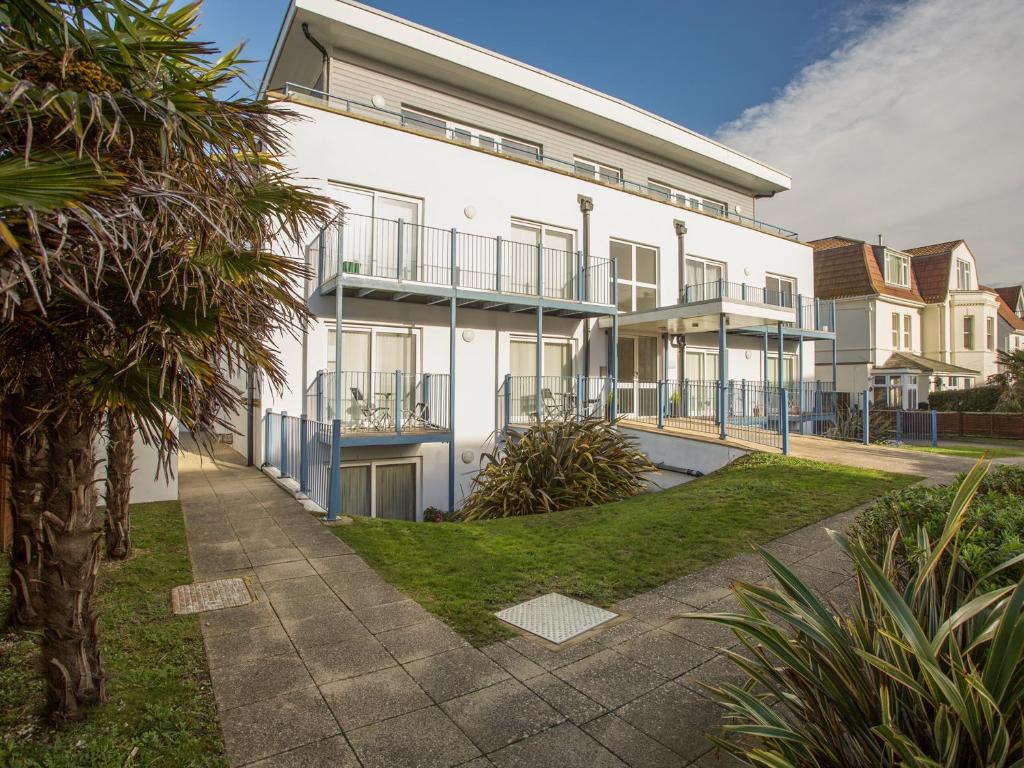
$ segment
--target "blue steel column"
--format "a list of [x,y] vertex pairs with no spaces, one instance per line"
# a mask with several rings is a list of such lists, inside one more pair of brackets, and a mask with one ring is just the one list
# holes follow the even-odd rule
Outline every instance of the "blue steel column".
[[[342,370],[343,308],[343,277],[340,268],[336,271],[335,286],[335,344],[334,389],[333,396],[334,408],[332,424],[328,508],[328,520],[336,520],[340,513],[341,499],[341,475],[340,471],[341,455],[341,425],[343,381]],[[344,226],[339,224],[336,262],[339,268],[343,257]]]
[[837,352],[836,348],[837,342],[837,338],[835,334],[835,328],[832,329],[833,337],[831,342],[832,360],[832,391],[838,391],[837,376]]
[[863,441],[865,445],[870,444],[870,390],[866,389],[862,393],[863,403]]
[[301,493],[308,493],[310,487],[308,445],[309,425],[307,416],[304,412],[300,417],[300,456],[299,479],[299,485]]
[[727,419],[726,412],[726,378],[727,374],[726,361],[726,354],[727,350],[726,341],[726,317],[724,313],[720,313],[719,322],[719,394],[718,398],[719,404],[719,415],[720,439],[726,439],[727,435],[726,423]]
[[537,243],[537,262],[536,266],[538,291],[536,343],[535,388],[535,405],[539,424],[543,419],[543,405],[542,396],[544,365],[543,367],[543,309],[542,305],[544,286],[543,253],[543,244]]
[[804,388],[804,375],[803,371],[804,365],[804,338],[802,334],[799,337],[799,354],[798,365],[799,369],[798,376],[798,397],[800,418],[799,423],[799,432],[803,435],[803,414],[805,409]]
[[769,354],[769,335],[767,329],[764,332],[763,367],[763,377],[762,381],[763,397],[763,415],[766,429],[768,425],[770,406],[770,391],[769,368],[768,362]]
[[619,331],[618,320],[618,301],[617,264],[613,258],[610,262],[613,314],[611,346],[609,364],[608,368],[611,375],[610,412],[610,419],[614,422],[617,418],[618,362],[617,356],[618,348],[618,335]]
[[780,398],[779,405],[780,409],[779,418],[786,421],[786,428],[788,431],[788,399],[787,402],[787,410],[782,410],[782,404],[781,395],[785,388],[784,375],[784,327],[781,321],[778,325],[778,354],[777,377],[777,384],[780,394]]
[[265,409],[265,435],[262,466],[265,466],[269,464],[272,425],[271,418],[272,411],[269,407]]
[[282,411],[280,415],[280,466],[279,468],[281,477],[287,477],[290,469],[288,460],[287,449],[287,411]]
[[[782,450],[785,455],[789,455],[789,425],[788,416],[780,420],[782,443]],[[780,393],[780,407],[783,413],[786,413],[788,409],[788,393],[784,388]]]
[[449,304],[450,317],[449,322],[449,423],[448,463],[448,505],[450,514],[455,512],[455,452],[456,362],[457,282],[457,233],[453,227],[451,233],[450,256],[450,271],[452,295]]

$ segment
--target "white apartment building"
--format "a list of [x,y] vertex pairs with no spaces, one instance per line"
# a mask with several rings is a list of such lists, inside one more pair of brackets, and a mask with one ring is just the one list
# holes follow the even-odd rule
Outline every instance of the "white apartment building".
[[[966,242],[960,240],[901,250],[840,236],[811,241],[815,254],[816,296],[835,301],[837,317],[837,390],[855,392],[871,389],[874,403],[887,407],[915,408],[927,400],[928,393],[937,389],[964,388],[983,383],[997,370],[999,299],[995,291],[979,283],[977,262]],[[818,373],[826,372],[833,362],[818,352]]]
[[[750,385],[767,381],[796,386],[814,383],[814,342],[834,347],[832,304],[814,300],[813,253],[793,232],[756,221],[757,199],[787,191],[791,180],[783,173],[638,107],[487,50],[348,0],[292,0],[261,86],[280,109],[292,112],[289,164],[305,182],[347,206],[343,217],[295,251],[317,274],[303,289],[317,320],[302,340],[282,339],[281,349],[293,376],[285,393],[255,392],[264,426],[254,437],[256,458],[288,462],[277,448],[283,429],[315,430],[314,444],[337,447],[338,457],[302,459],[312,498],[331,497],[320,505],[349,513],[421,519],[425,508],[451,509],[468,493],[482,457],[509,428],[569,413],[654,420],[728,409],[718,428],[767,418],[770,396]],[[317,424],[297,427],[280,413],[304,414]],[[324,479],[323,464],[340,461],[340,479]]]

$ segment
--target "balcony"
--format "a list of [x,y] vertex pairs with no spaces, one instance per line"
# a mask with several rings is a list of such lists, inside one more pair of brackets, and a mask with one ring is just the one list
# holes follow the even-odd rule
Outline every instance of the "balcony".
[[[722,280],[685,286],[679,304],[619,315],[619,325],[635,331],[678,334],[718,331],[720,315],[726,315],[729,332],[744,330],[762,332],[781,323],[786,330],[787,336],[804,335],[811,337],[833,338],[835,325],[835,306],[833,301],[807,298],[787,292],[773,291],[763,287],[744,283],[735,283]],[[611,325],[602,320],[602,327]]]
[[317,264],[320,292],[333,293],[340,282],[346,295],[431,303],[454,296],[460,305],[488,309],[514,309],[540,305],[552,314],[575,315],[614,314],[611,259],[505,239],[459,232],[403,221],[347,212],[323,229],[308,247],[310,261]]
[[[507,145],[493,140],[490,145],[472,144],[476,149],[583,177],[590,181],[654,199],[674,206],[694,211],[742,226],[787,239],[798,240],[797,232],[728,210],[723,209],[721,205],[667,193],[664,188],[651,186],[617,176],[604,175],[594,178],[592,174],[583,172],[577,162],[549,155],[519,142]],[[287,82],[282,91],[271,94],[282,98],[316,106],[324,106],[372,120],[392,124],[430,137],[466,145],[471,145],[471,136],[463,129],[439,125],[437,120],[428,121],[397,111],[326,93],[309,87]]]
[[321,370],[306,392],[306,412],[309,418],[322,424],[329,424],[337,418],[340,423],[342,445],[414,443],[446,441],[451,433],[449,403],[450,375],[446,373],[378,372],[341,371],[341,406],[338,410],[335,386],[338,374]]
[[541,421],[566,419],[609,418],[610,408],[611,379],[602,377],[567,376],[535,376],[506,375],[499,392],[504,425],[515,427],[534,425]]

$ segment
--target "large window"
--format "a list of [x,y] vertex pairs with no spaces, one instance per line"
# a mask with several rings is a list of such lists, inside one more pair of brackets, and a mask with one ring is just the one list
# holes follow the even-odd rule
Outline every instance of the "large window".
[[[795,383],[798,379],[797,356],[789,354],[784,354],[783,359],[783,384]],[[767,362],[768,376],[768,383],[775,386],[778,382],[779,367],[778,369],[778,354],[769,353]]]
[[986,320],[986,346],[989,351],[994,351],[996,346],[995,319],[989,316]]
[[910,288],[910,260],[908,255],[886,249],[885,252],[885,273],[884,278],[886,283],[897,286],[906,288]]
[[[545,338],[543,342],[543,355],[544,375],[568,377],[573,376],[573,344],[571,339],[555,338]],[[536,340],[524,339],[511,339],[510,354],[510,373],[514,376],[536,376]]]
[[622,181],[622,170],[604,163],[599,162],[576,156],[574,159],[574,167],[575,173],[582,176],[616,184]]
[[503,251],[502,272],[502,282],[511,292],[533,294],[537,289],[537,245],[544,247],[544,275],[545,295],[559,295],[565,298],[574,298],[577,279],[575,245],[575,232],[569,229],[525,220],[513,220],[511,224],[511,241],[505,244]]
[[416,461],[401,460],[397,461],[384,461],[343,463],[341,467],[341,512],[348,515],[412,521],[416,521],[418,502],[418,484],[419,466]]
[[900,314],[894,312],[891,316],[892,335],[891,339],[893,349],[900,349]]
[[[418,240],[405,225],[420,224],[422,201],[415,198],[372,189],[336,185],[333,189],[336,197],[347,206],[345,213],[346,231],[342,243],[342,263],[333,266],[342,270],[381,277],[418,279]],[[402,275],[398,274],[400,263]]]
[[659,249],[619,240],[610,240],[609,251],[616,265],[618,300],[619,311],[629,312],[653,309],[657,307],[657,290]]
[[542,147],[537,144],[507,137],[492,131],[460,124],[443,118],[403,107],[401,114],[402,124],[452,139],[468,145],[479,147],[526,159],[539,160],[542,156]]
[[975,350],[975,338],[974,334],[975,330],[974,316],[970,315],[966,315],[963,319],[963,345],[965,350]]
[[721,263],[695,257],[689,256],[685,259],[685,301],[690,302],[696,302],[720,298],[719,285],[721,280],[725,279],[725,267]]
[[957,290],[973,290],[972,279],[972,269],[969,261],[958,259],[956,263],[957,277]]
[[677,203],[698,210],[722,216],[726,215],[728,211],[727,203],[710,198],[693,194],[653,180],[648,181],[648,190],[657,197],[668,201]]
[[909,350],[913,349],[912,315],[906,313],[903,317],[903,348]]
[[791,278],[769,274],[766,277],[766,290],[765,303],[785,307],[794,307],[794,296],[796,288],[796,281]]

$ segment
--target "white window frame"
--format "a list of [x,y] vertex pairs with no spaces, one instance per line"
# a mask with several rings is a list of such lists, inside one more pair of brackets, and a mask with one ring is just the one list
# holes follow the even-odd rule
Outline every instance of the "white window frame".
[[[700,367],[703,372],[708,370],[707,362],[710,355],[716,357],[714,368],[714,377],[710,379],[701,378],[696,381],[719,381],[720,366],[719,355],[719,349],[716,347],[699,347],[687,345],[684,351],[684,378],[686,367],[686,357],[692,355],[700,358]],[[695,381],[694,379],[686,379],[690,381]]]
[[728,216],[729,212],[728,203],[708,197],[692,193],[652,179],[648,179],[648,190],[657,197],[667,201],[687,206],[692,209],[724,217]]
[[[476,127],[449,120],[440,116],[418,108],[402,105],[401,116],[404,126],[406,120],[411,118],[414,127],[418,127],[429,133],[436,133],[454,141],[511,156],[539,161],[543,159],[543,146],[538,143],[513,137],[494,131]],[[431,130],[430,125],[439,130]]]
[[[616,237],[610,237],[609,243],[613,242],[630,247],[631,257],[631,279],[626,279],[616,274],[617,289],[620,293],[624,289],[628,289],[630,293],[630,309],[621,311],[637,312],[637,288],[653,289],[655,293],[655,308],[659,306],[660,258],[660,247]],[[637,280],[637,248],[642,248],[654,251],[655,265],[655,279],[654,283]]]
[[913,316],[910,314],[904,314],[902,322],[902,333],[903,349],[910,350],[914,349],[913,342]]
[[995,318],[991,317],[986,317],[986,348],[990,351],[995,351],[996,347],[996,331]]
[[[800,379],[798,365],[798,355],[794,353],[783,353],[783,384],[797,383]],[[770,351],[767,357],[769,368],[773,362],[778,366],[778,351],[772,352]],[[769,379],[768,384],[774,386],[778,380],[777,376],[778,370],[776,367],[776,376],[769,375]],[[787,375],[787,369],[791,369],[791,375]]]
[[962,326],[962,340],[965,351],[975,351],[975,320],[974,315],[964,315]]
[[910,259],[909,255],[889,249],[885,249],[884,254],[884,280],[886,284],[909,289],[911,284],[910,267]]
[[416,522],[423,522],[423,485],[422,478],[423,474],[422,457],[405,457],[390,459],[381,459],[342,461],[340,465],[342,468],[370,466],[370,486],[369,490],[370,500],[370,518],[377,518],[376,481],[376,471],[377,467],[386,465],[411,464],[415,466],[416,500],[416,507],[415,518]]
[[574,172],[578,175],[604,182],[614,184],[620,184],[623,180],[623,169],[581,156],[574,155],[573,160]]
[[962,259],[956,259],[957,281],[957,290],[967,291],[972,289],[972,266],[969,260]]
[[[778,306],[783,306],[791,308],[795,307],[796,298],[798,294],[797,289],[798,283],[795,277],[788,276],[775,273],[766,273],[765,284],[765,295],[766,303],[772,303],[769,299],[768,293],[770,289],[768,287],[768,280],[773,279],[779,283],[779,288],[778,292],[779,298],[779,302]],[[790,303],[785,305],[783,297],[785,295],[782,291],[782,283],[789,283],[791,287],[790,294]]]
[[[577,346],[577,339],[573,336],[544,335],[542,341],[544,348],[555,345],[568,346],[571,371],[569,377],[576,375]],[[513,343],[525,343],[536,344],[536,335],[514,333],[509,335],[508,347],[509,374],[514,375],[523,375],[511,371],[511,362],[512,356],[511,351]],[[544,371],[545,376],[561,375]],[[536,354],[536,348],[533,353]]]
[[[393,371],[378,371],[374,368],[377,348],[377,334],[382,333],[394,334],[400,332],[407,332],[414,340],[416,370],[410,373],[418,374],[422,372],[422,328],[418,326],[398,325],[374,325],[344,322],[342,326],[342,332],[368,333],[370,337],[370,348],[371,372],[393,373]],[[326,337],[325,363],[327,372],[335,372],[334,362],[335,345],[332,341],[332,337],[336,330],[336,323],[332,321],[325,321]]]
[[901,315],[897,312],[893,312],[891,315],[891,321],[892,345],[894,349],[899,350],[900,348],[901,332]]

